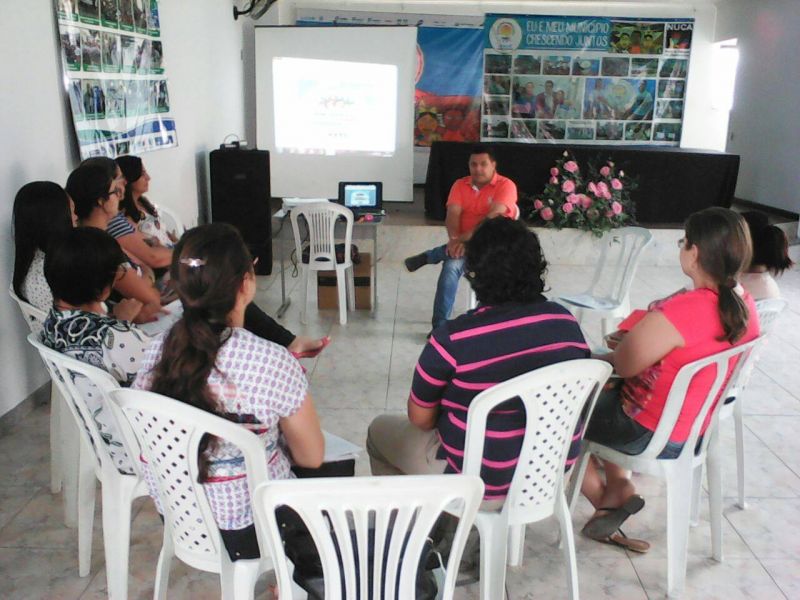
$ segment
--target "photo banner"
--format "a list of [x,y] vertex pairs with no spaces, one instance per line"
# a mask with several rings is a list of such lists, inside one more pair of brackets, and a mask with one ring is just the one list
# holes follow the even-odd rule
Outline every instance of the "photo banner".
[[557,16],[487,15],[484,28],[484,55],[481,139],[495,141],[507,140],[536,143],[554,141],[581,144],[639,144],[677,146],[680,142],[694,20]]
[[309,26],[362,25],[382,26],[389,25],[417,26],[417,69],[415,91],[415,111],[414,146],[427,147],[437,140],[474,142],[480,139],[483,48],[483,19],[463,16],[434,15],[321,9],[298,7],[296,24]]
[[177,145],[175,122],[171,114],[167,79],[164,67],[163,46],[160,40],[160,24],[157,0],[55,0],[65,84],[82,159],[94,156],[114,157],[129,154],[136,154]]

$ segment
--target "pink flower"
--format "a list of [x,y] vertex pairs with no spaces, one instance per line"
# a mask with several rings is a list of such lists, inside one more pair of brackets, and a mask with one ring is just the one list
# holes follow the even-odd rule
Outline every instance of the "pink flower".
[[605,166],[600,169],[600,174],[604,177],[608,177],[610,173],[611,172],[609,167],[607,166]]
[[550,221],[553,219],[554,215],[553,211],[550,207],[546,207],[540,211],[540,215],[542,219],[546,221]]
[[565,170],[571,173],[573,173],[577,172],[579,168],[576,162],[574,161],[567,161],[563,166]]
[[534,207],[536,210],[540,210],[543,206],[543,204],[541,200],[537,199],[534,202]]
[[613,211],[609,209],[609,210],[606,211],[605,216],[608,218],[612,218],[614,215]]
[[574,204],[576,204],[580,201],[578,200],[579,196],[575,193],[571,193],[567,195],[566,200],[568,202]]
[[615,201],[611,203],[611,209],[614,215],[618,215],[622,213],[623,209],[622,205],[619,202]]
[[551,176],[556,177],[559,175],[559,169],[555,167],[551,167],[550,172]]
[[575,191],[575,183],[571,180],[566,180],[562,185],[561,190],[562,188],[562,191],[569,194]]
[[592,199],[588,196],[585,194],[581,194],[578,196],[580,205],[585,209],[588,209],[592,204]]
[[596,185],[594,182],[590,182],[587,187],[589,192],[595,195],[598,195],[598,193]]
[[556,177],[551,177],[549,181],[552,184],[557,184],[558,182],[558,178]]
[[563,206],[562,208],[565,214],[569,214],[573,212],[574,208],[574,204],[570,202],[566,202]]
[[611,187],[615,190],[621,190],[623,189],[623,185],[621,181],[619,179],[615,178],[611,180]]
[[604,182],[599,182],[597,185],[597,195],[604,197],[609,193],[609,190],[608,185]]

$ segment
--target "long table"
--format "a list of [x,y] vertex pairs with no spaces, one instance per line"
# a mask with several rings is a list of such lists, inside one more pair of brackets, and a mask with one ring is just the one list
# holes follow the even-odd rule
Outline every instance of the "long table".
[[[586,164],[590,160],[611,160],[628,175],[638,179],[638,189],[631,192],[638,221],[646,225],[671,224],[682,223],[689,214],[710,206],[730,207],[734,194],[739,170],[740,156],[718,152],[665,147],[617,146],[588,146],[584,145],[509,143],[487,143],[496,152],[498,172],[512,179],[517,185],[519,191],[534,195],[542,191],[549,178],[549,170],[565,150],[569,150],[580,164]],[[450,188],[455,180],[468,174],[468,159],[473,144],[455,142],[434,142],[431,148],[425,187],[425,209],[427,217],[444,220],[446,212],[445,205]]]

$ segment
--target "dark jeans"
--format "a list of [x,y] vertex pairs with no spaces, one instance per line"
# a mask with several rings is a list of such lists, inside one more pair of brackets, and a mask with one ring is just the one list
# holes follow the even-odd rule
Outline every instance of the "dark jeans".
[[244,328],[257,336],[285,347],[292,343],[296,336],[291,332],[283,327],[268,315],[254,303],[250,303],[247,307],[245,313]]
[[[652,438],[654,432],[646,428],[627,415],[623,410],[620,395],[622,379],[610,389],[604,389],[598,398],[596,406],[586,432],[585,438],[590,441],[596,442],[629,455],[637,455],[643,452]],[[657,458],[672,459],[677,458],[683,446],[683,443],[668,442]]]

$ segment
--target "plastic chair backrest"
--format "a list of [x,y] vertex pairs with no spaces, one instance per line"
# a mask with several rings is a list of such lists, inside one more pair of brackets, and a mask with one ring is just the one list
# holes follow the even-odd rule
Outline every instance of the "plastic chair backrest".
[[207,433],[235,444],[243,452],[250,494],[257,484],[268,480],[267,459],[264,446],[257,436],[240,425],[170,398],[150,392],[131,389],[119,389],[110,393],[113,408],[123,422],[123,435],[135,437],[148,464],[164,511],[165,531],[172,539],[176,555],[187,564],[213,572],[218,572],[222,553],[226,552],[202,484],[199,480],[198,447]]
[[[127,475],[139,475],[135,459],[139,455],[136,445],[130,446],[120,432],[119,424],[109,405],[108,393],[119,388],[119,383],[107,372],[44,345],[34,332],[28,336],[29,343],[38,351],[50,374],[52,380],[66,400],[70,411],[78,425],[78,429],[85,442],[93,451],[96,461],[96,467],[104,473],[121,473]],[[108,429],[102,432],[98,425],[97,416],[101,409]]]
[[31,332],[38,335],[42,329],[44,321],[47,316],[45,312],[22,299],[16,294],[12,286],[9,286],[9,293],[11,297],[18,305],[28,325]]
[[520,398],[525,408],[526,422],[520,455],[503,509],[508,513],[508,523],[512,525],[537,521],[553,514],[558,496],[561,492],[566,459],[579,418],[587,423],[599,393],[613,369],[608,362],[592,359],[576,359],[543,367],[496,385],[482,392],[472,400],[468,411],[463,473],[469,475],[480,475],[486,434],[487,417],[497,405],[516,397]]
[[757,345],[763,340],[763,335],[751,341],[685,365],[678,372],[671,386],[661,417],[654,433],[647,447],[639,456],[643,458],[656,459],[667,443],[681,413],[689,387],[694,377],[702,370],[707,368],[716,370],[714,380],[693,423],[688,437],[681,451],[681,458],[687,452],[693,455],[704,457],[711,435],[704,435],[700,448],[695,452],[700,434],[710,412],[709,428],[714,427],[718,412],[723,403],[717,400],[727,397],[726,393],[737,379],[741,371],[745,368]]
[[163,222],[167,232],[174,232],[179,239],[185,230],[185,227],[175,213],[170,209],[162,205],[157,205],[156,209],[160,220]]
[[648,229],[637,227],[626,227],[606,232],[601,241],[601,251],[592,281],[585,293],[597,298],[605,298],[615,303],[621,303],[629,293],[642,253],[652,242],[652,234]]
[[784,299],[778,298],[766,299],[755,301],[756,309],[758,314],[761,334],[763,336],[769,334],[775,322],[779,316],[787,308],[788,302]]
[[394,477],[326,478],[273,482],[261,486],[255,491],[254,510],[259,530],[269,534],[261,537],[267,540],[274,560],[281,596],[292,587],[275,512],[276,507],[287,506],[294,510],[306,524],[319,553],[323,569],[326,600],[369,598],[390,600],[414,598],[416,579],[425,542],[436,522],[445,510],[460,518],[447,566],[442,598],[452,598],[456,573],[467,535],[476,515],[483,493],[483,483],[479,478],[457,475],[423,475]]
[[[303,251],[300,224],[300,218],[304,219],[309,235],[309,253],[308,266],[313,270],[333,270],[337,264],[341,266],[350,266],[351,262],[350,252],[354,219],[353,213],[349,208],[330,202],[316,202],[293,207],[290,214],[298,262],[303,261]],[[344,262],[337,263],[335,248],[335,229],[336,221],[343,217],[346,222],[344,245]]]

